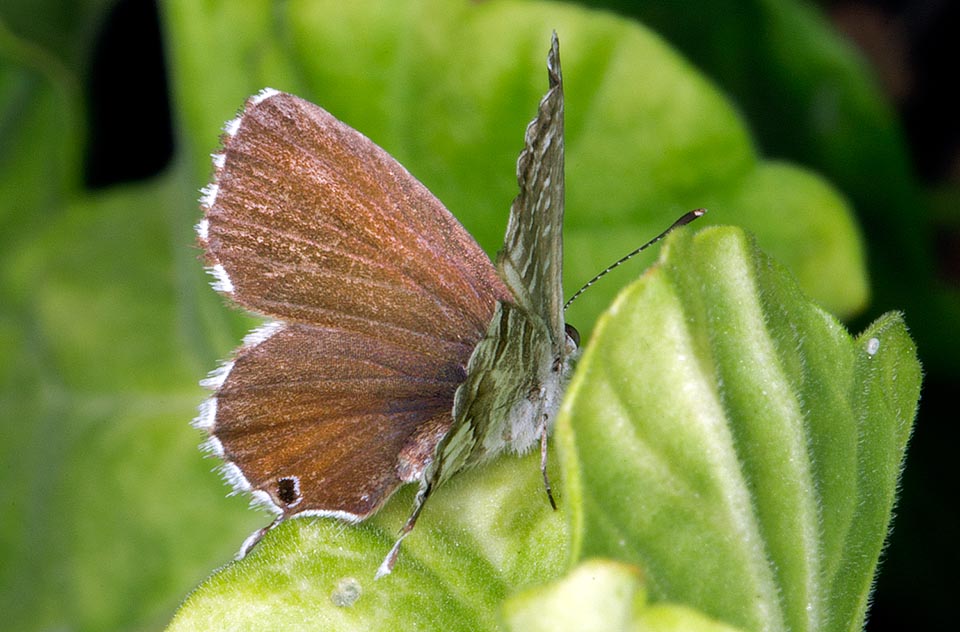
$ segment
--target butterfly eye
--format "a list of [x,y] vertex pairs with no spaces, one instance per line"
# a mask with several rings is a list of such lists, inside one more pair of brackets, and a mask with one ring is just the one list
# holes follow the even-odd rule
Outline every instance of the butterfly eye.
[[286,477],[278,480],[277,485],[277,496],[282,502],[290,506],[298,504],[302,499],[298,477]]
[[577,329],[573,326],[569,324],[565,324],[565,332],[567,337],[571,339],[576,347],[580,347],[580,335]]

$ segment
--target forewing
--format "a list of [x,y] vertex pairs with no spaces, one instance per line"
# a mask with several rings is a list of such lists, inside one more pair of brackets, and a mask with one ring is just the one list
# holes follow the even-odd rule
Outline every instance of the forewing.
[[294,324],[272,323],[251,334],[232,362],[213,375],[206,385],[216,390],[204,406],[196,424],[207,429],[211,436],[208,446],[226,461],[225,472],[237,490],[254,492],[255,497],[286,517],[304,513],[360,520],[375,512],[401,483],[418,479],[438,442],[450,427],[453,393],[466,374],[457,361],[439,362],[433,357],[356,332]]
[[215,156],[216,176],[200,202],[206,213],[197,230],[217,282],[215,287],[246,308],[277,319],[358,332],[443,355],[468,353],[487,327],[496,300],[510,296],[486,255],[460,224],[426,188],[377,145],[318,106],[288,94],[267,90],[247,101],[243,114],[226,125],[222,153]]
[[513,295],[513,300],[500,302],[485,333],[470,358],[465,381],[455,395],[452,430],[441,440],[408,525],[414,522],[431,489],[465,468],[483,461],[508,448],[522,453],[539,439],[555,412],[568,361],[567,337],[564,326],[561,277],[562,259],[563,181],[563,92],[557,39],[555,33],[548,57],[549,90],[539,104],[538,115],[527,128],[524,148],[517,162],[520,193],[512,205],[505,242],[497,261],[500,273]]
[[504,246],[498,255],[497,264],[501,275],[520,306],[546,321],[555,355],[561,354],[565,345],[562,286],[562,229],[564,206],[564,101],[558,42],[555,33],[548,57],[549,90],[540,103],[537,116],[526,129],[525,147],[519,157],[517,169],[520,193],[512,204]]

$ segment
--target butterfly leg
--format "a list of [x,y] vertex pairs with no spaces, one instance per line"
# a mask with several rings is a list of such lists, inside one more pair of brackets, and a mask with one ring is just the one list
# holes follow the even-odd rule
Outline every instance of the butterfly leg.
[[281,514],[274,519],[270,524],[252,533],[243,543],[235,556],[235,560],[243,560],[249,553],[263,538],[267,533],[279,525],[287,516]]
[[540,437],[541,465],[541,469],[546,491],[549,501],[553,510],[557,510],[557,506],[552,493],[552,490],[547,471],[547,450],[548,446],[547,439],[547,419],[545,415],[539,430]]
[[419,490],[415,500],[414,509],[411,515],[399,533],[397,540],[384,560],[376,572],[375,579],[378,579],[391,573],[395,564],[399,551],[400,545],[407,535],[412,531],[423,508],[425,503],[431,492],[433,485],[429,482],[424,482]]

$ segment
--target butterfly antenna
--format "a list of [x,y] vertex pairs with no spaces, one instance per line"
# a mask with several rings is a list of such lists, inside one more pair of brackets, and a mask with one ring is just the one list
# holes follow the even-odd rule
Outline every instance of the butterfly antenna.
[[570,304],[601,278],[616,268],[641,252],[660,241],[676,228],[683,226],[691,222],[705,214],[708,210],[701,208],[686,213],[660,234],[638,248],[616,261],[591,279],[572,295],[564,305],[563,309],[566,310]]

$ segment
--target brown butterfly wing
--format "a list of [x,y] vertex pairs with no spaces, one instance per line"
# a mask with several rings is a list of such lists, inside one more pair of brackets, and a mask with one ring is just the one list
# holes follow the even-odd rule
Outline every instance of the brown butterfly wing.
[[250,336],[233,360],[206,382],[216,393],[203,407],[196,423],[211,432],[210,447],[224,457],[227,475],[237,488],[250,491],[284,516],[315,512],[358,521],[376,511],[401,482],[417,479],[451,421],[453,393],[463,380],[469,356],[486,329],[497,302],[510,296],[486,255],[452,215],[413,176],[374,143],[317,106],[287,94],[266,91],[248,101],[244,113],[226,126],[223,152],[213,158],[218,173],[200,201],[206,213],[197,231],[216,279],[215,287],[241,306],[279,320]]
[[208,403],[199,423],[211,430],[210,447],[228,462],[226,470],[236,488],[252,492],[273,509],[289,517],[302,513],[330,515],[357,521],[374,513],[401,483],[418,479],[439,438],[450,428],[452,395],[465,375],[456,359],[445,363],[400,346],[356,332],[294,324],[273,323],[252,336],[215,380],[216,394]]
[[226,128],[223,153],[215,157],[218,175],[201,202],[207,212],[198,230],[209,261],[219,280],[218,288],[246,308],[276,318],[319,326],[334,326],[425,348],[432,353],[447,353],[451,345],[465,345],[467,355],[487,327],[496,300],[511,296],[483,251],[459,223],[427,189],[380,147],[318,106],[286,93],[264,93],[248,101],[244,114]]

